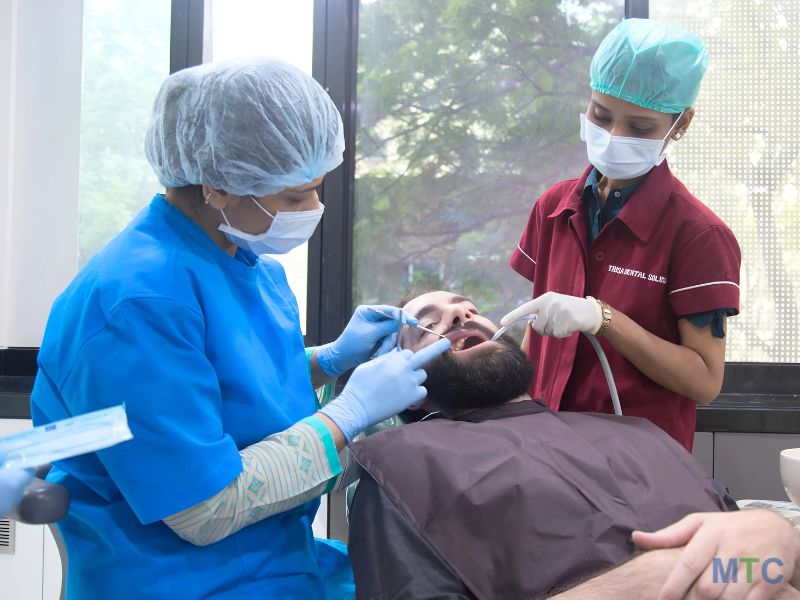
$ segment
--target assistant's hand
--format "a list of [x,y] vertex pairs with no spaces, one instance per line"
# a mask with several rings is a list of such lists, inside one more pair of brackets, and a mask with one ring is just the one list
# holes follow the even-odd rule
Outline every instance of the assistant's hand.
[[557,338],[563,338],[571,335],[576,332],[585,332],[593,335],[599,330],[603,323],[602,312],[599,303],[595,300],[552,292],[546,292],[505,315],[501,320],[501,325],[506,325],[523,316],[536,315],[536,320],[531,323],[531,327],[541,335],[551,335]]
[[360,366],[354,371],[341,394],[319,411],[332,420],[341,430],[348,442],[356,435],[368,426],[378,423],[398,413],[426,397],[427,391],[422,385],[428,375],[421,367],[437,356],[450,348],[450,340],[443,339],[414,353],[409,350],[392,351]]
[[[0,516],[6,513],[14,507],[20,501],[25,486],[32,480],[32,475],[30,471],[16,468],[4,468],[0,467]],[[0,459],[0,464],[2,464],[2,459]]]
[[[795,571],[800,553],[800,535],[786,519],[770,511],[757,509],[731,513],[697,513],[689,515],[672,525],[652,533],[633,531],[633,542],[645,550],[686,546],[660,592],[659,599],[698,598],[771,598],[790,582],[796,586],[800,579]],[[737,584],[724,582],[718,572],[714,583],[713,558],[721,558],[723,569],[727,569],[731,558],[738,563]],[[765,561],[771,558],[778,559],[782,564],[772,560],[767,567],[767,579],[774,580],[783,575],[779,582],[764,580],[762,569]],[[754,559],[749,578],[746,565],[739,558]]]
[[[397,333],[404,323],[416,324],[416,319],[405,315],[401,309],[392,306],[378,305],[372,306],[362,305],[357,307],[352,318],[337,340],[318,349],[317,356],[320,366],[329,376],[336,377],[366,361],[378,351],[382,352],[389,349]],[[388,318],[376,312],[372,308],[392,316]]]

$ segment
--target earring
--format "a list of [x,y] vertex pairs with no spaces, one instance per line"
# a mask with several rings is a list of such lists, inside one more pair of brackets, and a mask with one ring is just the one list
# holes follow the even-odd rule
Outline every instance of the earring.
[[680,132],[676,132],[673,136],[673,140],[677,141],[681,139],[682,137],[682,133]]
[[212,193],[210,193],[206,196],[205,200],[205,204],[208,205],[212,197]]

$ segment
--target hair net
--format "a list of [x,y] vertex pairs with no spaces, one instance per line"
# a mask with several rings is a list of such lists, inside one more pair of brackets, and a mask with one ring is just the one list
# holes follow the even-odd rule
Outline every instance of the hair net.
[[621,22],[604,38],[594,56],[590,67],[591,89],[659,112],[678,113],[693,105],[698,94],[700,83],[707,67],[708,58],[703,41],[697,36],[680,28],[646,19],[626,19]]
[[237,59],[182,70],[166,78],[156,98],[145,142],[145,153],[160,182],[169,188],[201,183],[236,195],[265,196],[312,181],[341,164],[344,147],[342,119],[332,100],[318,83],[300,70],[282,61],[266,59]]

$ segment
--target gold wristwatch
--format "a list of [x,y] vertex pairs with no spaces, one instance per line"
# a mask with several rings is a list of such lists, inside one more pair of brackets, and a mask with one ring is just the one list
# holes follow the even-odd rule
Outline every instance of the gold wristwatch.
[[602,324],[595,334],[595,337],[602,337],[607,331],[610,326],[612,316],[612,312],[610,306],[606,302],[588,295],[586,299],[591,299],[598,303],[601,312],[602,320]]

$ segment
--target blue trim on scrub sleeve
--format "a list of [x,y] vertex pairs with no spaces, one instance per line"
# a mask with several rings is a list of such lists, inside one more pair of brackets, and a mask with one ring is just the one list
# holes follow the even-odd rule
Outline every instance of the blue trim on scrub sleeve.
[[124,403],[133,439],[96,454],[143,525],[156,522],[213,496],[241,473],[242,464],[236,443],[223,431],[222,402],[217,376],[205,353],[204,322],[202,316],[186,306],[164,297],[142,297],[122,301],[111,309],[106,326],[89,338],[79,352],[80,358],[64,382],[65,396],[81,400],[86,406],[75,408],[78,413]]
[[299,421],[311,426],[319,436],[322,442],[326,452],[326,457],[332,477],[329,481],[324,493],[327,493],[336,486],[336,477],[343,471],[340,463],[333,436],[327,426],[316,416],[311,416]]

